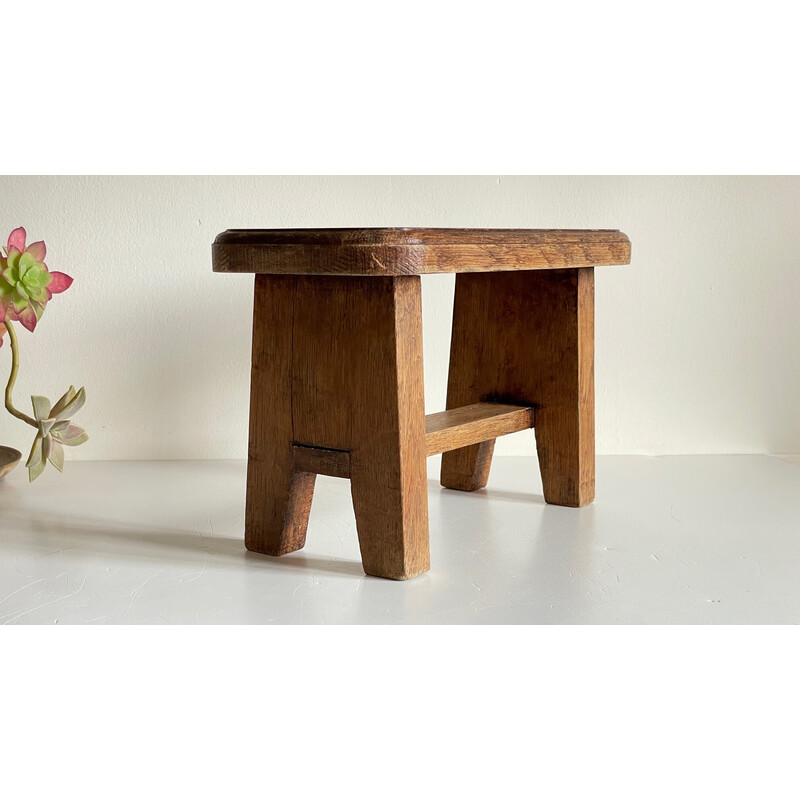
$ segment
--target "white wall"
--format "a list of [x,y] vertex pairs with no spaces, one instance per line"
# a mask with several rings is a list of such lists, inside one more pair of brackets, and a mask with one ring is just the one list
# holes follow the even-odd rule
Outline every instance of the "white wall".
[[[78,419],[93,439],[68,455],[85,459],[211,458],[245,457],[252,277],[212,274],[209,249],[216,233],[229,227],[417,226],[621,228],[633,242],[632,265],[597,269],[597,432],[599,453],[800,453],[800,179],[791,177],[241,177],[44,177],[4,177],[0,179],[0,227],[4,232],[23,224],[33,239],[46,239],[49,267],[69,272],[76,280],[69,292],[54,299],[34,337],[22,330],[23,363],[15,401],[22,407],[32,392],[56,397],[72,382],[86,385],[89,401]],[[453,276],[424,277],[426,384],[428,411],[440,410],[444,404]],[[28,451],[29,428],[4,414],[0,416],[0,442]],[[531,436],[518,435],[500,441],[498,453],[534,453]],[[5,384],[10,354],[7,343],[0,351],[0,380]]]

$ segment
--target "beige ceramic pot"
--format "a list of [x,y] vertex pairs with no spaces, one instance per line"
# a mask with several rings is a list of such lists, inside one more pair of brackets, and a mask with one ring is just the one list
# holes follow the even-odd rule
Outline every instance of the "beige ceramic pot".
[[10,447],[0,446],[0,480],[10,473],[18,464],[21,460],[22,456],[20,452]]

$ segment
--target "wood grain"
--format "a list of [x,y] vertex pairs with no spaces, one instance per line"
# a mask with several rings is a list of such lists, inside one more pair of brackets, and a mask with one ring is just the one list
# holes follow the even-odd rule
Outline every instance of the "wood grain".
[[439,229],[406,228],[363,229],[228,230],[218,235],[212,249],[214,270],[218,272],[248,272],[273,274],[391,276],[459,272],[534,270],[622,264],[630,263],[630,240],[618,230]]
[[308,473],[295,473],[294,466],[291,393],[292,371],[292,323],[295,285],[298,279],[293,277],[260,275],[255,278],[251,379],[250,422],[245,529],[245,546],[251,551],[277,556],[297,550],[304,546],[315,480],[315,475]]
[[421,325],[421,285],[418,276],[373,278],[337,277],[298,278],[294,303],[292,387],[295,444],[349,451],[351,488],[364,569],[367,574],[397,579],[406,579],[429,569],[427,495]]
[[[457,275],[447,401],[448,408],[489,401],[533,406],[538,454],[546,502],[577,507],[591,502],[594,496],[594,276],[591,268],[556,271]],[[472,491],[487,484],[494,442],[485,442],[445,453],[442,458],[441,483],[448,488]]]
[[529,407],[494,403],[477,403],[426,416],[426,455],[430,456],[447,451],[492,440],[500,436],[532,428],[534,423],[533,409]]
[[341,478],[351,478],[350,454],[346,451],[295,445],[293,449],[293,467],[296,472],[306,472]]
[[[592,501],[594,490],[594,265],[629,263],[631,243],[620,231],[385,229],[226,231],[214,244],[215,271],[257,272],[254,305],[250,432],[245,539],[248,549],[275,556],[290,552],[304,545],[316,474],[349,478],[364,569],[369,574],[402,580],[429,569],[425,456],[443,452],[441,480],[445,487],[472,491],[487,484],[495,437],[534,426],[546,502],[578,507]],[[424,417],[420,273],[457,272],[446,412]]]

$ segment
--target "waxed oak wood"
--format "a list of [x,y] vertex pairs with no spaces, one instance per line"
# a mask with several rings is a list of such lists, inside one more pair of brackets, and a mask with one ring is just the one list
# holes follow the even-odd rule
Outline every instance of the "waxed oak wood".
[[495,403],[478,403],[444,411],[426,416],[426,455],[429,456],[474,444],[533,427],[534,421],[533,409],[529,407]]
[[370,229],[328,229],[228,230],[217,236],[212,249],[214,270],[218,272],[247,272],[276,274],[389,276],[457,272],[531,270],[624,264],[630,262],[630,243],[626,235],[617,230],[456,229],[412,228],[374,228]]
[[[245,538],[247,549],[277,557],[304,546],[316,474],[349,478],[364,569],[367,574],[396,579],[410,578],[429,568],[425,456],[442,452],[442,485],[471,492],[487,483],[496,436],[534,427],[546,502],[571,506],[585,505],[594,498],[594,266],[629,263],[631,243],[620,231],[479,230],[382,228],[362,229],[226,231],[218,237],[213,250],[215,271],[255,272],[250,430]],[[446,411],[424,417],[420,273],[457,272]]]
[[293,467],[296,472],[305,472],[349,479],[351,477],[350,456],[349,451],[333,450],[324,448],[295,445],[293,449]]
[[429,569],[427,476],[425,465],[425,408],[422,371],[422,308],[420,279],[416,276],[363,278],[325,276],[297,278],[294,315],[294,350],[292,390],[295,442],[350,452],[350,485],[364,571],[369,575],[405,580]]
[[404,580],[429,569],[424,399],[422,381],[421,282],[417,276],[373,278],[333,277],[310,278],[262,275],[256,276],[246,539],[247,548],[276,557],[300,548],[304,544],[316,473],[349,477],[364,570],[367,574]]
[[295,443],[349,452],[351,489],[364,570],[367,574],[404,580],[429,569],[425,427],[421,330],[421,282],[417,276],[364,278],[324,276],[298,278],[294,302],[292,392]]
[[[594,274],[591,268],[542,272],[473,274],[457,275],[447,399],[447,408],[456,408],[471,403],[491,401],[533,405],[537,448],[546,502],[569,506],[583,506],[594,499]],[[487,441],[443,454],[440,481],[445,487],[473,492],[487,484],[494,442]]]
[[[425,419],[426,427],[426,457],[450,450],[532,428],[534,423],[533,408],[496,403],[479,403],[463,407],[427,415]],[[298,472],[308,472],[349,479],[351,475],[350,456],[348,451],[309,446],[293,445],[293,469]]]
[[257,276],[255,282],[253,324],[247,489],[245,520],[245,546],[251,551],[277,556],[297,550],[304,546],[316,474],[294,471],[291,392],[292,372],[292,324],[294,291],[297,278],[290,276]]

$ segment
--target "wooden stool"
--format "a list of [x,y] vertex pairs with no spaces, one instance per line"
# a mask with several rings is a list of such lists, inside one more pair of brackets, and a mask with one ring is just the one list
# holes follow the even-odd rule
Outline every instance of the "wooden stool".
[[[630,241],[617,230],[378,229],[230,230],[219,235],[213,246],[213,265],[216,272],[256,273],[254,308],[245,545],[251,551],[277,556],[303,548],[316,474],[349,478],[364,569],[368,575],[405,580],[429,569],[426,457],[442,452],[441,485],[470,492],[486,485],[496,436],[534,427],[546,503],[578,507],[594,499],[594,266],[630,263]],[[424,408],[420,274],[457,273],[446,411],[425,417]]]

